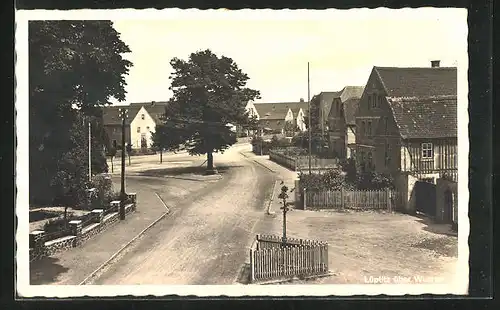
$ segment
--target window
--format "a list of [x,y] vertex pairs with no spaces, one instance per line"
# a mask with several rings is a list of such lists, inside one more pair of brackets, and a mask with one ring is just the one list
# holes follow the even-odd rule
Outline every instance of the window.
[[370,110],[372,103],[372,96],[370,95],[368,95],[368,110]]
[[141,132],[140,127],[137,127],[137,133],[140,133]]
[[144,120],[145,118],[145,114],[141,114],[141,119]]
[[433,157],[433,150],[432,143],[422,143],[422,158],[425,159],[432,159]]
[[117,140],[114,139],[112,142],[113,148],[116,149],[117,147]]
[[377,107],[377,95],[374,94],[373,96],[372,103],[372,107],[375,108]]
[[372,122],[370,121],[368,121],[367,131],[367,135],[371,135],[372,133]]
[[378,99],[378,106],[379,108],[382,104],[383,97],[381,96],[379,96]]
[[146,128],[147,131],[150,131],[150,127],[148,125]]
[[365,132],[366,129],[365,128],[365,123],[363,120],[361,123],[361,132],[364,136]]

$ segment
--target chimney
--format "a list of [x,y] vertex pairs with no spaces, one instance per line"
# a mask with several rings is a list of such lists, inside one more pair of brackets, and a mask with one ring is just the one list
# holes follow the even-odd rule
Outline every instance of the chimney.
[[435,60],[431,61],[431,67],[434,68],[440,67],[440,60]]
[[302,102],[303,104],[304,100],[303,98],[302,98],[300,98],[300,102]]

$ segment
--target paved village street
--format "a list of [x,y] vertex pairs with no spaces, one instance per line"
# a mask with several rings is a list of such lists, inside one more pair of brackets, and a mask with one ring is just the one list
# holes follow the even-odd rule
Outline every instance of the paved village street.
[[[257,156],[250,153],[250,144],[236,144],[223,154],[215,155],[215,163],[221,175],[208,177],[201,175],[198,168],[204,164],[204,157],[192,157],[185,153],[165,154],[163,164],[159,163],[158,156],[132,157],[132,164],[127,171],[127,191],[138,193],[138,210],[122,224],[114,226],[77,248],[59,253],[34,263],[31,272],[32,284],[78,284],[85,280],[85,284],[231,284],[238,282],[243,268],[248,262],[248,249],[256,234],[272,233],[280,235],[282,222],[278,193],[281,181],[292,189],[296,173],[268,160],[266,156]],[[364,283],[369,277],[381,274],[394,276],[437,275],[447,282],[452,280],[457,253],[455,238],[445,226],[407,215],[368,212],[354,213],[322,212],[294,210],[288,216],[288,233],[294,237],[328,241],[330,250],[329,262],[332,276],[311,281],[311,283]],[[163,200],[170,212],[128,246],[108,264],[100,266],[159,217],[166,213],[167,209],[159,198]],[[119,188],[119,169],[113,176],[115,188]],[[95,269],[100,269],[89,279]],[[403,259],[411,255],[412,259]]]

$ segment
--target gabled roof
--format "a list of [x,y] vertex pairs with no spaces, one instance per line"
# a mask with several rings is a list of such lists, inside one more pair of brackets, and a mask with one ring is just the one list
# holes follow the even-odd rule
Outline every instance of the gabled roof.
[[322,92],[317,95],[317,98],[320,102],[323,101],[326,103],[323,107],[323,111],[325,118],[329,115],[331,109],[332,103],[334,98],[338,98],[340,96],[341,92],[341,91],[331,91],[327,92]]
[[[289,109],[293,108],[297,104],[302,104],[295,102],[280,102],[276,103],[254,103],[254,106],[261,120],[284,120]],[[306,105],[307,107],[307,102]]]
[[345,86],[340,93],[340,96],[341,102],[345,102],[353,98],[359,99],[362,95],[364,90],[364,86]]
[[428,96],[426,97],[387,97],[387,99],[396,123],[399,129],[402,139],[422,138],[446,138],[457,137],[457,96]]
[[457,91],[457,67],[426,67],[420,68],[374,67],[373,69],[380,79],[386,91],[388,96],[393,97],[411,96],[412,97],[436,96],[451,95],[456,95]]
[[355,125],[356,123],[355,115],[359,105],[360,98],[356,98],[351,98],[343,102],[344,117],[347,125]]
[[103,125],[121,125],[122,123],[119,110],[121,108],[125,108],[129,111],[127,112],[128,116],[128,119],[126,123],[129,124],[132,119],[136,116],[139,111],[141,107],[139,106],[121,105],[123,106],[110,106],[104,107],[102,108],[103,114]]
[[113,106],[102,107],[103,113],[103,125],[121,125],[121,120],[119,114],[119,108],[126,108],[128,111],[128,122],[132,121],[143,106],[156,123],[160,122],[160,117],[164,114],[166,105],[169,103],[162,100],[162,102],[146,102],[130,103],[129,105]]
[[304,113],[308,111],[308,102],[297,102],[295,103],[287,103],[288,107],[291,109],[294,116],[294,118],[295,118],[300,110],[301,109],[302,109]]

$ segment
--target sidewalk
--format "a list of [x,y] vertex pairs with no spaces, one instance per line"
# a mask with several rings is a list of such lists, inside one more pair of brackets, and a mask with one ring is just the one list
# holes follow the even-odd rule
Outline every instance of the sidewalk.
[[[282,185],[286,185],[291,191],[295,186],[295,182],[298,178],[298,172],[291,170],[276,163],[270,160],[268,155],[262,155],[264,156],[257,155],[250,151],[246,150],[241,152],[243,156],[244,156],[254,161],[260,165],[265,167],[269,170],[274,172],[276,176],[276,182],[273,193],[271,202],[269,208],[269,213],[281,213],[282,200],[277,197],[280,194]],[[293,193],[288,193],[289,197],[286,201],[293,203],[295,200],[295,192],[291,192]]]
[[[155,186],[166,186],[173,187],[171,196],[164,191],[161,197],[168,205],[170,201],[179,199],[178,194],[184,188],[177,180],[168,183],[156,184],[154,180],[144,180],[132,182],[129,181],[127,187],[131,192],[137,192],[137,210],[124,220],[108,228],[102,233],[97,235],[80,246],[31,263],[30,270],[30,285],[45,284],[70,285],[77,285],[104,263],[114,254],[158,218],[164,214],[167,210],[156,195]],[[190,182],[188,187],[197,187],[204,183],[197,184]],[[149,186],[144,186],[144,182],[150,183]]]

